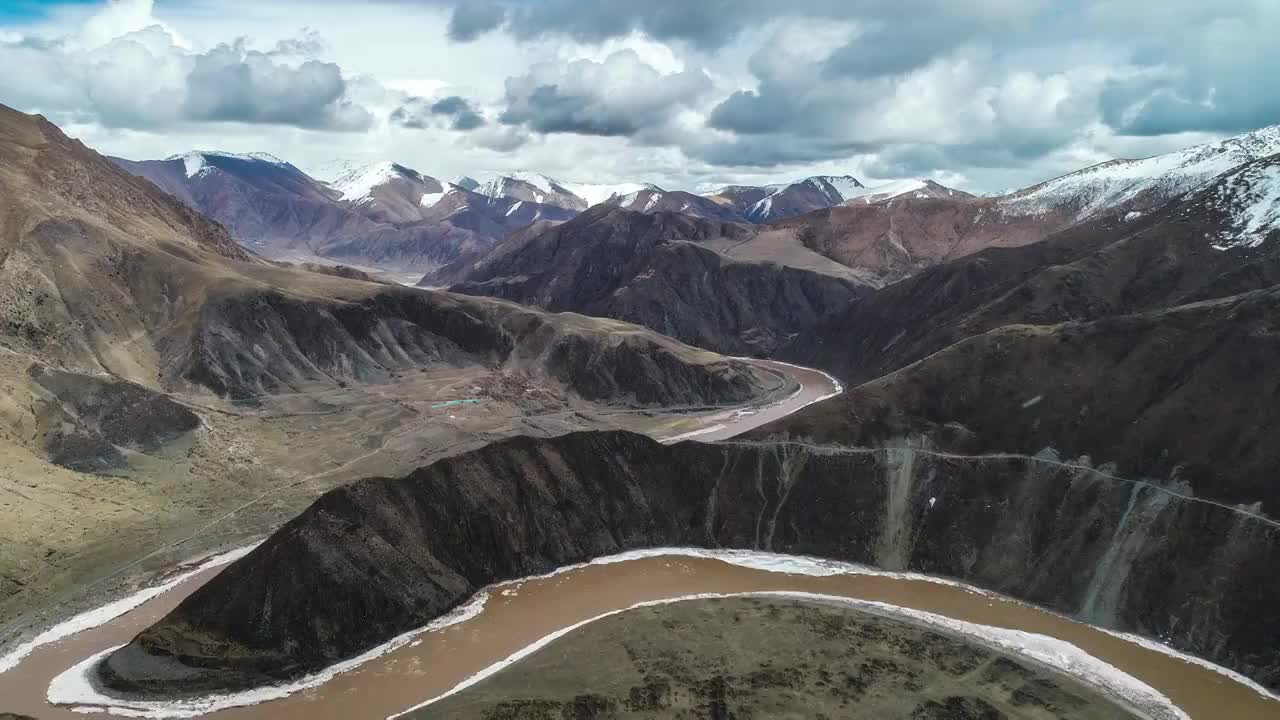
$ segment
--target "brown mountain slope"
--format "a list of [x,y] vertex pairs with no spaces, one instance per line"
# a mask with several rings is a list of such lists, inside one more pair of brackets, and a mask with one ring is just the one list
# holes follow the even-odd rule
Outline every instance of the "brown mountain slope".
[[770,263],[737,261],[708,248],[752,239],[758,233],[754,227],[669,213],[638,213],[601,206],[540,235],[511,238],[450,289],[467,294],[494,296],[555,311],[570,311],[634,322],[698,346],[725,353],[766,355],[794,336],[848,306],[865,288],[848,279]]
[[350,478],[420,464],[420,458],[455,452],[516,431],[551,433],[613,423],[603,412],[637,407],[726,405],[788,390],[779,375],[720,357],[625,323],[537,311],[497,300],[410,289],[274,265],[249,256],[222,230],[143,179],[126,173],[41,119],[0,107],[0,491],[0,612],[7,641],[11,618],[96,587],[145,559],[168,565],[226,542],[242,542],[273,527],[325,489]]
[[[1008,324],[1049,324],[1145,311],[1235,294],[1280,283],[1280,242],[1218,249],[1224,233],[1234,229],[1233,207],[1220,201],[1242,181],[1239,174],[1228,174],[1202,191],[1130,222],[1109,214],[1075,226],[1039,243],[1017,248],[993,249],[935,267],[881,290],[779,352],[780,357],[821,367],[853,382],[869,380],[920,359],[962,339]],[[1255,162],[1269,166],[1280,161],[1280,156]]]

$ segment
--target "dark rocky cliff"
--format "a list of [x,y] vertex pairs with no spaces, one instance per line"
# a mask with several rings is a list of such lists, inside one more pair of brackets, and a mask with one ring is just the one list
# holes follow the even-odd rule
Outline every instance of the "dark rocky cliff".
[[296,677],[361,652],[449,611],[487,584],[629,549],[658,546],[749,548],[824,557],[953,577],[1109,627],[1140,633],[1231,667],[1273,688],[1280,687],[1280,582],[1280,528],[1269,520],[1181,495],[1154,483],[1128,481],[1049,457],[997,456],[962,458],[911,447],[862,451],[825,449],[790,443],[661,444],[629,433],[581,433],[548,440],[517,438],[436,463],[401,479],[370,479],[330,492],[246,557],[232,565],[100,666],[102,680],[117,691],[155,693],[239,688]]

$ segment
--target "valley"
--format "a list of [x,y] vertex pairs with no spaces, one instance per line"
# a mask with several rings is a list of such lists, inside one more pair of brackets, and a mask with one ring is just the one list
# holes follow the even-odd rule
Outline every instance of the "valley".
[[[1244,114],[1238,87],[1190,68],[1100,33],[1056,28],[1039,8],[998,8],[979,18],[960,2],[914,14],[829,3],[709,13],[703,6],[490,2],[397,6],[415,46],[390,63],[396,32],[369,33],[384,7],[362,7],[342,33],[212,40],[243,17],[193,22],[183,2],[93,0],[82,8],[0,10],[0,56],[23,71],[1,80],[0,167],[0,718],[137,717],[591,719],[909,718],[913,720],[1260,720],[1280,717],[1280,133],[1264,87]],[[1203,32],[1230,38],[1267,23],[1260,17]],[[1103,3],[1075,24],[1095,28],[1122,3]],[[1028,33],[1048,47],[1002,47]]]

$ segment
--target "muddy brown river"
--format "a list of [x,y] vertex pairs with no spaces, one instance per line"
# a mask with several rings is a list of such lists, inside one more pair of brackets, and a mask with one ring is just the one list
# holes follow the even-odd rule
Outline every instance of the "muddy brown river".
[[[1273,720],[1280,716],[1280,702],[1210,669],[1029,606],[957,586],[909,578],[855,574],[819,576],[771,572],[704,557],[662,556],[583,566],[547,577],[515,582],[491,588],[482,610],[462,623],[421,633],[411,642],[323,683],[283,699],[207,713],[218,718],[349,720],[353,718],[385,718],[440,695],[484,669],[562,628],[638,603],[696,594],[786,591],[850,597],[921,610],[976,624],[1034,632],[1070,642],[1089,654],[1133,676],[1164,694],[1195,720]],[[0,676],[1,710],[32,715],[39,718],[85,718],[83,714],[49,704],[45,695],[52,679],[87,657],[123,643],[174,606],[217,570],[209,570],[103,626],[39,647],[11,671]]]

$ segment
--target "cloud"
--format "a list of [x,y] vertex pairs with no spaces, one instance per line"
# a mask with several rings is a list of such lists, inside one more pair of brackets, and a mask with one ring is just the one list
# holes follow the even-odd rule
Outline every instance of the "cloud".
[[[780,27],[747,61],[757,86],[731,93],[707,112],[707,125],[723,136],[691,148],[693,155],[712,164],[783,164],[834,157],[882,154],[881,163],[901,169],[936,170],[942,158],[967,158],[967,168],[980,161],[994,166],[1027,165],[1074,140],[1097,119],[1097,100],[1110,78],[1121,76],[1122,69],[1084,64],[1061,72],[1038,72],[1010,67],[1004,55],[981,45],[942,43],[945,52],[894,51],[881,38],[888,28],[858,25],[821,31],[801,23]],[[869,43],[884,50],[864,55],[850,51]],[[921,42],[934,26],[928,24],[911,31]]]
[[358,131],[370,127],[372,114],[348,97],[346,80],[339,66],[313,58],[325,46],[317,34],[308,30],[298,37],[281,40],[270,51],[253,50],[244,39],[219,44],[204,52],[191,52],[169,27],[150,18],[151,2],[112,2],[86,22],[77,33],[45,40],[32,36],[0,40],[0,66],[23,70],[0,74],[0,95],[19,106],[53,115],[58,120],[76,122],[97,122],[105,127],[160,128],[182,123],[223,122],[286,125],[311,129]]
[[300,127],[350,131],[368,129],[373,118],[369,112],[345,99],[346,84],[337,64],[308,60],[296,66],[278,63],[268,54],[248,49],[243,40],[230,44],[221,44],[207,53],[195,56],[187,80],[183,108],[185,118],[194,121],[210,121],[283,124]]
[[[1033,14],[1050,5],[1048,0],[794,0],[785,3],[774,0],[596,0],[490,0],[477,7],[475,2],[461,2],[454,8],[450,26],[450,36],[463,41],[503,25],[516,39],[529,40],[556,37],[591,43],[638,33],[663,41],[677,41],[705,50],[720,49],[746,32],[756,30],[776,20],[830,20],[884,21],[896,34],[896,29],[928,23],[941,30],[925,34],[939,39],[946,28],[957,29],[957,18],[968,24],[1005,24]],[[456,23],[459,33],[452,32]]]
[[506,10],[501,4],[487,0],[471,0],[458,5],[452,12],[447,29],[447,35],[452,40],[460,42],[468,42],[501,26],[506,17]]
[[1233,134],[1280,122],[1280,86],[1270,80],[1280,68],[1280,46],[1273,40],[1280,35],[1280,5],[1261,2],[1223,2],[1194,9],[1197,25],[1184,24],[1147,37],[1135,52],[1135,58],[1148,71],[1139,77],[1121,79],[1109,85],[1102,99],[1102,110],[1108,124],[1121,133],[1152,136],[1191,131],[1204,131]]
[[538,133],[565,133],[602,136],[656,135],[674,121],[680,109],[691,105],[712,88],[710,78],[700,70],[663,73],[644,62],[635,50],[626,49],[615,52],[600,62],[584,59],[566,63],[540,63],[531,67],[528,74],[507,79],[504,102],[505,108],[499,119],[505,124],[523,126]]
[[421,129],[438,126],[443,120],[452,130],[465,131],[475,130],[485,125],[485,120],[468,99],[455,95],[432,101],[417,97],[408,99],[391,113],[390,122],[408,128]]

